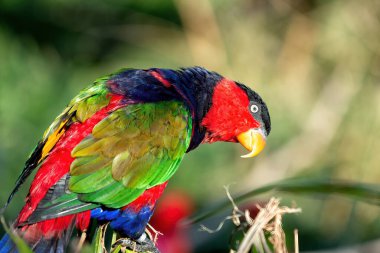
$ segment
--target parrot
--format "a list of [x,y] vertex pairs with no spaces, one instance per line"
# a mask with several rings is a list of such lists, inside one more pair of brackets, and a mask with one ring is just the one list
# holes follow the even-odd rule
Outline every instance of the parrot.
[[[158,68],[140,69],[126,68],[98,79],[74,97],[63,111],[47,129],[28,159],[5,204],[4,210],[26,179],[37,170],[25,200],[25,204],[10,228],[27,243],[33,252],[66,252],[73,230],[85,233],[93,220],[102,225],[106,223],[124,239],[123,245],[139,252],[151,251],[156,253],[152,240],[146,235],[145,230],[152,215],[157,201],[186,154],[204,143],[225,142],[239,143],[249,151],[243,158],[253,157],[259,154],[265,146],[267,137],[272,129],[268,108],[262,98],[254,91],[243,84],[201,67],[188,67],[175,69]],[[17,248],[7,233],[0,241],[0,253],[17,252]]]

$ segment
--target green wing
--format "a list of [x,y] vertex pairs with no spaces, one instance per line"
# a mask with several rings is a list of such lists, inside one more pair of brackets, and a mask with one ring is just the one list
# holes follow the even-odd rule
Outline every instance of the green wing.
[[[143,193],[146,189],[165,182],[172,176],[177,169],[189,145],[191,137],[191,117],[188,110],[182,103],[174,101],[129,105],[113,112],[94,127],[92,133],[78,144],[72,151],[72,155],[75,159],[71,165],[68,186],[69,191],[65,191],[62,195],[38,207],[28,221],[30,223],[84,211],[102,205],[112,208],[120,208],[130,203]],[[66,179],[57,183],[65,185]]]
[[87,202],[99,203],[108,207],[117,208],[124,206],[134,200],[145,190],[168,180],[176,170],[189,144],[191,136],[191,118],[186,108],[180,102],[166,102],[130,105],[114,112],[95,126],[91,134],[74,148],[72,155],[75,159],[71,166],[70,173],[69,188],[71,192],[78,193],[79,200]]

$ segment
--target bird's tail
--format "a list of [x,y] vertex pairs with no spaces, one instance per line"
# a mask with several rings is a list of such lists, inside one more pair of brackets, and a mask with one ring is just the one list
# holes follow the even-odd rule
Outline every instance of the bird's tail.
[[35,243],[32,248],[32,251],[36,253],[62,253],[67,251],[67,247],[69,243],[71,235],[71,232],[65,231],[59,236],[53,237],[48,239],[44,238],[42,238]]
[[[27,239],[16,235],[12,236],[6,233],[0,241],[0,253],[20,253],[24,252],[47,253],[61,253],[66,252],[74,226],[69,226],[68,228],[60,233],[53,236],[46,237],[42,236],[35,237],[35,235],[33,239]],[[19,233],[26,235],[31,232],[27,229]],[[15,240],[23,240],[23,242],[15,241],[14,237],[19,237]],[[17,231],[12,233],[18,233]],[[32,228],[32,233],[34,232]],[[23,249],[28,248],[25,250]]]

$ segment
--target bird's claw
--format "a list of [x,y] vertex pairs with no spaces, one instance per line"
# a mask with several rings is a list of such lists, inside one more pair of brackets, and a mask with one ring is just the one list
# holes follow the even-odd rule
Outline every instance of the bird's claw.
[[158,249],[152,241],[145,235],[144,235],[135,241],[128,238],[122,238],[116,241],[112,247],[114,248],[118,246],[118,245],[122,245],[121,246],[139,253],[160,253]]

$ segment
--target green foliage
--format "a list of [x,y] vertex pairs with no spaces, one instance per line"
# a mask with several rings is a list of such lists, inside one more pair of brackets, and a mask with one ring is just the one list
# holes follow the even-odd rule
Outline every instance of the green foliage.
[[96,233],[95,234],[93,246],[94,246],[94,253],[103,253],[104,249],[104,235],[105,231],[103,230],[107,229],[103,226],[100,226],[100,227],[96,229]]
[[[376,205],[380,206],[380,185],[376,184],[369,184],[329,179],[316,179],[297,178],[293,179],[287,179],[260,187],[243,194],[232,197],[237,204],[249,200],[249,198],[257,197],[262,194],[270,193],[274,194],[281,192],[296,194],[306,194],[309,196],[312,194],[328,194],[326,195],[336,194],[344,196],[351,199],[354,199]],[[231,206],[231,202],[227,199],[225,202],[221,203],[217,206],[212,208],[205,213],[201,214],[190,219],[187,223],[190,224],[198,223],[222,211]]]

